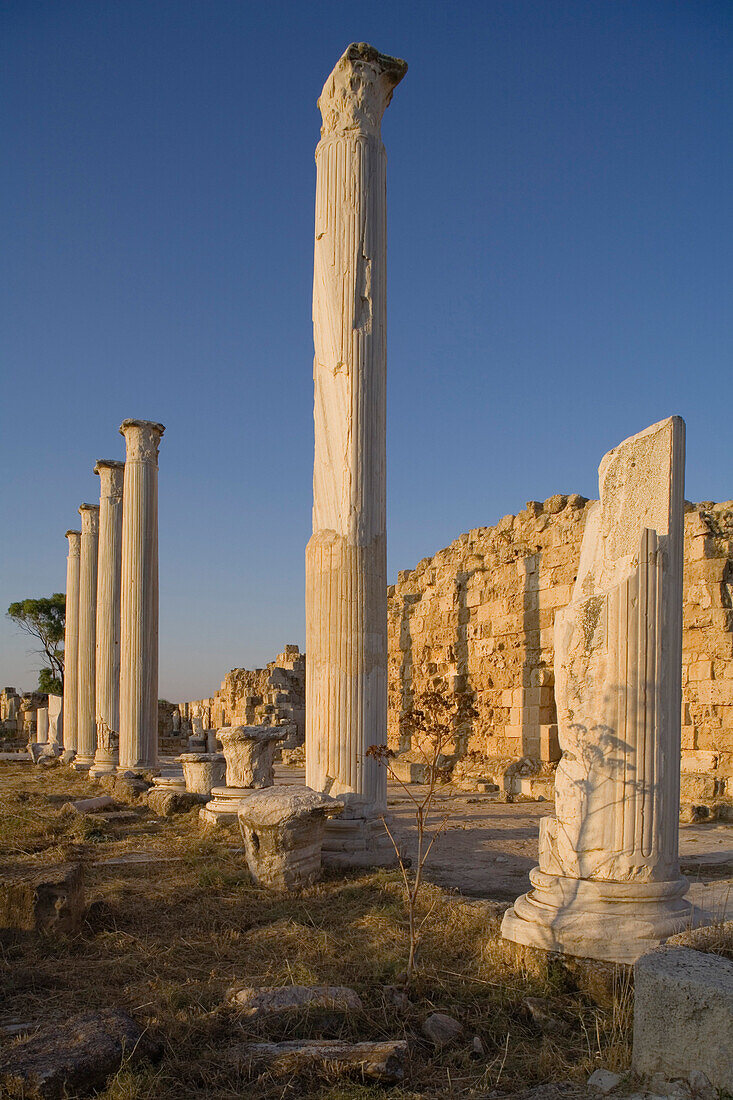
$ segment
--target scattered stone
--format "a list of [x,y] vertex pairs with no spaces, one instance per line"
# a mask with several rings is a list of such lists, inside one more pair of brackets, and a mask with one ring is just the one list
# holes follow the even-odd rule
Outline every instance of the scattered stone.
[[83,920],[85,907],[82,864],[74,863],[27,867],[17,867],[3,873],[0,879],[0,929],[15,932],[35,932],[47,934],[71,934],[79,930]]
[[688,1075],[688,1083],[697,1100],[715,1100],[716,1094],[708,1077],[703,1071],[695,1069]]
[[641,957],[634,966],[635,1001],[634,1006],[633,1069],[640,1074],[662,1073],[671,1078],[687,1078],[694,1070],[706,1074],[713,1088],[733,1093],[733,962],[716,955],[706,954],[683,947],[662,947]]
[[66,803],[62,806],[62,813],[75,813],[79,814],[96,813],[120,809],[118,805],[113,798],[108,795],[99,796]]
[[39,768],[51,769],[59,766],[61,759],[58,754],[48,753],[43,753],[36,762]]
[[129,1015],[117,1009],[107,1009],[102,1011],[76,1015],[66,1020],[58,1020],[18,1043],[0,1057],[0,1096],[25,1100],[58,1100],[67,1095],[85,1095],[102,1086],[110,1075],[118,1071],[122,1063],[133,1065],[146,1058],[154,1058],[159,1052],[158,1046],[146,1035]]
[[224,1057],[227,1062],[256,1070],[260,1067],[281,1076],[288,1076],[315,1069],[322,1069],[330,1075],[335,1072],[347,1076],[364,1077],[387,1084],[399,1082],[404,1078],[404,1068],[408,1047],[406,1041],[391,1041],[350,1043],[337,1040],[314,1039],[272,1043],[253,1043],[241,1044],[224,1052]]
[[164,787],[154,787],[147,792],[146,801],[149,809],[157,815],[163,817],[170,817],[176,814],[189,812],[194,806],[200,806],[202,802],[201,795]]
[[62,765],[70,765],[76,757],[76,750],[66,749],[60,754],[59,760]]
[[95,866],[124,866],[129,865],[136,866],[160,864],[181,861],[182,857],[178,856],[168,856],[153,852],[127,852],[118,856],[112,857],[102,860],[96,861]]
[[34,1030],[39,1025],[28,1022],[19,1022],[13,1021],[0,1026],[0,1036],[7,1038],[16,1038],[21,1035],[25,1035]]
[[326,818],[337,816],[343,811],[343,802],[299,784],[268,788],[254,793],[240,805],[238,813],[239,822],[244,842],[247,864],[256,883],[276,889],[295,890],[308,886],[320,877],[322,848]]
[[227,992],[226,999],[228,1003],[238,1008],[244,1017],[255,1020],[268,1016],[286,1013],[305,1008],[320,1009],[342,1013],[361,1010],[363,1005],[356,992],[348,987],[338,986],[310,986],[294,985],[282,987],[231,987]]
[[548,999],[528,997],[524,999],[523,1004],[527,1010],[534,1024],[545,1034],[554,1035],[565,1033],[567,1029],[567,1023],[558,1016],[555,1006]]
[[609,1095],[618,1085],[622,1079],[621,1075],[612,1072],[603,1068],[599,1068],[590,1075],[587,1082],[590,1087],[603,1095]]
[[132,772],[126,772],[121,774],[112,774],[99,777],[99,784],[112,795],[116,800],[131,803],[139,802],[151,787],[153,783]]
[[422,1025],[422,1032],[438,1050],[451,1043],[461,1036],[463,1032],[463,1026],[458,1020],[444,1013],[434,1013],[426,1018]]
[[479,1036],[473,1036],[472,1041],[471,1057],[474,1059],[479,1059],[485,1057],[485,1049],[482,1041]]

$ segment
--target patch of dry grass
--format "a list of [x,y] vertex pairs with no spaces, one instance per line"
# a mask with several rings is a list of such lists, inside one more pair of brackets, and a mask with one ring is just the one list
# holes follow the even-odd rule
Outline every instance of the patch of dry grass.
[[[616,995],[605,1008],[583,993],[567,970],[543,956],[516,952],[500,939],[498,924],[481,909],[429,884],[422,889],[420,917],[433,909],[425,926],[418,971],[407,1008],[397,1008],[384,988],[398,980],[407,959],[406,912],[399,872],[333,873],[298,897],[273,895],[252,884],[234,830],[202,831],[195,813],[160,822],[141,809],[137,822],[100,827],[60,814],[65,800],[98,792],[98,786],[63,769],[40,774],[26,765],[0,769],[0,796],[4,801],[0,840],[2,862],[80,858],[85,865],[89,912],[83,932],[69,939],[9,939],[2,945],[0,1020],[59,1021],[74,1011],[116,1005],[127,1010],[162,1039],[165,1053],[158,1066],[123,1067],[101,1096],[106,1100],[231,1100],[244,1095],[268,1100],[309,1096],[322,1100],[484,1096],[493,1089],[509,1090],[545,1080],[584,1076],[599,1064],[623,1069],[628,1064],[629,994],[620,976]],[[389,1090],[336,1080],[250,1080],[225,1066],[221,1051],[248,1038],[286,1039],[318,1036],[361,1040],[408,1037],[415,1040],[407,1084]],[[254,1025],[223,1005],[226,989],[232,984],[347,984],[359,991],[365,1010],[346,1019],[322,1013],[302,1013]],[[421,1040],[420,1024],[431,1011],[448,1012],[465,1024],[467,1042],[437,1053]],[[173,861],[139,866],[103,866],[99,860],[131,849],[167,855]],[[550,1035],[536,1026],[522,1001],[528,996],[544,998],[560,1026]],[[473,1061],[469,1046],[472,1035],[480,1036],[486,1056]]]

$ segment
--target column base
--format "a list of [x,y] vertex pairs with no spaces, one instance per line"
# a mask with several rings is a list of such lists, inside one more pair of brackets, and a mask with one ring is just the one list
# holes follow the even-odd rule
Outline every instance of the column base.
[[95,761],[89,769],[89,778],[96,778],[105,775],[116,773],[118,766],[116,761]]
[[691,925],[693,907],[683,897],[689,885],[685,878],[662,882],[620,882],[570,878],[547,874],[535,866],[529,876],[533,889],[520,897],[504,915],[501,930],[503,938],[525,945],[549,951],[631,965],[645,952]]
[[256,792],[257,788],[244,788],[220,786],[211,788],[211,799],[199,810],[199,818],[203,823],[212,825],[237,824],[239,808],[245,799]]
[[341,816],[326,820],[322,848],[322,863],[324,867],[345,868],[391,867],[397,864],[397,855],[380,817],[365,815],[351,817]]
[[93,758],[83,757],[77,755],[70,765],[73,770],[80,773],[88,773],[94,762]]

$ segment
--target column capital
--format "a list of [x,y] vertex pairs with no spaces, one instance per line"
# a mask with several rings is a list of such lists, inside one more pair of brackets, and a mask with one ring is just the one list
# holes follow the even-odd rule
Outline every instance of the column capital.
[[69,555],[72,556],[79,557],[80,553],[81,530],[66,530],[65,536],[69,541]]
[[160,440],[166,428],[161,423],[129,418],[122,422],[119,431],[125,437],[126,445],[126,462],[146,462],[157,464],[158,451]]
[[352,43],[347,48],[324,84],[318,104],[323,120],[321,132],[322,138],[332,135],[346,134],[381,137],[381,121],[395,88],[407,71],[407,64],[404,60],[380,53],[368,43]]
[[80,505],[78,510],[82,519],[82,534],[95,534],[98,532],[99,514],[99,505],[84,503]]
[[124,472],[125,463],[117,460],[101,459],[94,465],[94,473],[100,477],[100,490],[101,496],[118,502],[122,500]]

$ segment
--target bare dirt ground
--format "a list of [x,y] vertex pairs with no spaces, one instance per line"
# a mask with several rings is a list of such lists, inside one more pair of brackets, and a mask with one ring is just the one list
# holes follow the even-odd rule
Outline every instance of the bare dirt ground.
[[[539,819],[554,812],[553,802],[501,802],[492,794],[470,793],[447,786],[436,797],[434,820],[437,825],[446,815],[449,824],[434,846],[426,873],[429,881],[467,896],[510,902],[529,888],[528,872],[537,864]],[[733,917],[733,825],[712,823],[680,827],[680,851],[682,872],[690,879],[689,900],[718,920]],[[408,853],[414,850],[416,833],[413,804],[399,783],[390,783],[388,787],[389,812],[397,827],[397,832]],[[301,769],[279,768],[279,782],[304,782]],[[418,799],[425,788],[414,784],[410,789]]]

